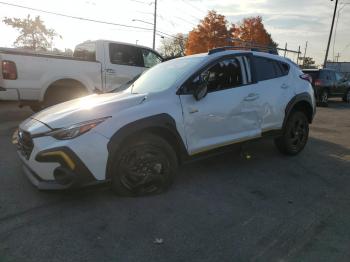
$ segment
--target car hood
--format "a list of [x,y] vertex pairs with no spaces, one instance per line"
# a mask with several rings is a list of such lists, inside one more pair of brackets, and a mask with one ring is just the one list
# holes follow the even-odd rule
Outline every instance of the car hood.
[[139,105],[146,99],[146,95],[136,94],[131,94],[130,91],[125,91],[120,93],[96,94],[84,97],[59,104],[48,108],[32,116],[31,118],[41,122],[52,129],[66,127],[82,122],[115,115],[118,112],[125,109]]

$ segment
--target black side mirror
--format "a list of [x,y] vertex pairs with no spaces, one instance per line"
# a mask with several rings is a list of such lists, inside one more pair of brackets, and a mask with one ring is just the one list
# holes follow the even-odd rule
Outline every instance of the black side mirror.
[[193,82],[194,86],[193,94],[194,98],[198,101],[202,99],[206,96],[208,92],[208,88],[207,83],[202,76],[197,76]]

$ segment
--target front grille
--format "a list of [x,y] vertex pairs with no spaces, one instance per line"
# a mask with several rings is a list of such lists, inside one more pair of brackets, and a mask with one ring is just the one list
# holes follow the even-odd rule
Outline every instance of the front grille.
[[18,133],[18,148],[19,150],[26,159],[29,159],[32,152],[34,146],[30,133],[25,131],[19,130]]

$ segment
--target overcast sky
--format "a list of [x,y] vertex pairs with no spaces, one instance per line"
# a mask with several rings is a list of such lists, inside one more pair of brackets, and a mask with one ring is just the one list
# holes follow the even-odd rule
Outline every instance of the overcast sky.
[[[274,40],[282,47],[288,42],[288,48],[296,50],[299,45],[304,49],[306,40],[309,42],[308,55],[314,57],[318,63],[322,62],[326,47],[334,5],[330,0],[246,0],[242,1],[226,0],[158,0],[158,30],[170,34],[180,32],[187,33],[205,16],[208,10],[213,9],[226,16],[230,22],[236,23],[245,17],[260,15],[263,19],[267,30],[271,33]],[[131,20],[138,19],[153,23],[153,0],[62,0],[58,1],[36,0],[27,1],[23,0],[2,0],[8,3],[16,4],[81,17],[149,28],[153,27],[148,24]],[[34,15],[40,15],[48,27],[53,28],[64,38],[55,40],[55,46],[60,49],[73,48],[77,44],[89,39],[109,39],[134,43],[138,40],[139,44],[152,46],[152,31],[137,29],[131,29],[115,26],[76,20],[8,6],[0,4],[0,16],[1,20],[5,17],[24,17],[28,14]],[[337,26],[334,54],[340,53],[340,61],[350,61],[350,0],[340,0],[339,8],[342,8]],[[17,35],[16,31],[0,22],[0,46],[11,47]],[[329,57],[333,60],[333,40]],[[157,45],[159,46],[160,36],[157,36]]]

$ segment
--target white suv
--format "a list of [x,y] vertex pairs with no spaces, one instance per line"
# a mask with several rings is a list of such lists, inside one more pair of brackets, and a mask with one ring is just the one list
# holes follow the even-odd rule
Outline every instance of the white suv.
[[40,189],[62,189],[104,181],[111,181],[113,189],[121,195],[142,195],[162,192],[172,183],[178,164],[202,153],[209,153],[226,146],[272,134],[276,136],[276,144],[280,152],[291,155],[298,154],[307,143],[309,128],[315,113],[315,101],[310,79],[292,62],[276,55],[258,52],[226,50],[222,48],[212,50],[207,54],[194,55],[161,63],[146,72],[123,92],[94,95],[59,104],[36,114],[22,123],[17,134],[19,155],[24,164],[24,170],[31,181]]

